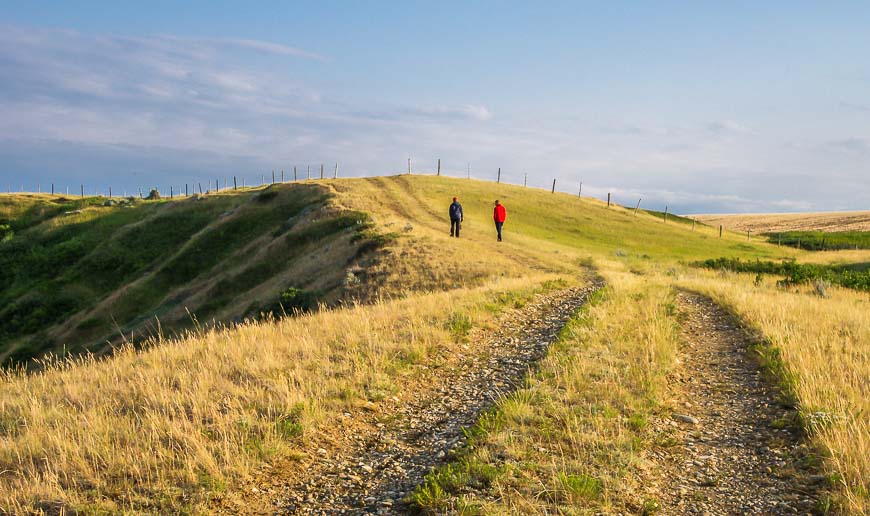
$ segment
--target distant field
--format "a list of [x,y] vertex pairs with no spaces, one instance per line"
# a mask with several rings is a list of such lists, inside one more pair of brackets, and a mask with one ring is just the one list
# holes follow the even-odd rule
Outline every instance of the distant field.
[[693,216],[699,221],[712,226],[723,225],[725,229],[742,232],[749,230],[753,233],[773,233],[791,231],[819,231],[832,232],[855,231],[870,231],[870,211],[854,211],[849,212],[790,213],[778,214],[709,214]]

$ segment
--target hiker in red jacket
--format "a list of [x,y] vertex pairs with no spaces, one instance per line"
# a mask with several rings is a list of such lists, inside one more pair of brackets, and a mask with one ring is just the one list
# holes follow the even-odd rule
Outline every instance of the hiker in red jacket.
[[502,227],[504,222],[506,218],[506,211],[503,205],[500,204],[499,200],[496,200],[493,215],[493,219],[495,223],[498,239],[497,237],[497,241],[502,242]]

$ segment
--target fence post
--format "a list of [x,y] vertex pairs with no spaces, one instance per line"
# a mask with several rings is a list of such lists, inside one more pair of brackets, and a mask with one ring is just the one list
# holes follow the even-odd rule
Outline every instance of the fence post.
[[219,192],[220,191],[219,186],[219,179],[216,179],[216,192]]
[[582,186],[583,184],[581,180],[578,193],[578,197],[582,195]]
[[307,167],[307,179],[309,180],[311,179],[310,170],[310,163]]
[[202,189],[201,182],[198,183],[199,190],[199,194],[202,195]]
[[640,204],[642,200],[642,198],[638,200],[636,207],[634,211],[634,216],[636,217],[639,207]]
[[442,159],[438,158],[437,162],[437,176],[440,176],[441,166],[441,160]]
[[[174,195],[174,188],[171,184],[170,189],[170,199],[173,199]],[[110,190],[110,197],[111,195],[111,188]]]
[[281,183],[283,184],[285,181],[284,175],[284,171],[282,168],[281,173]]
[[235,175],[233,178],[234,188],[234,190],[237,190],[237,179]]
[[51,194],[54,195],[54,183],[52,183],[51,186]]
[[138,189],[138,191],[140,199],[144,197],[143,196],[142,192],[141,187],[137,187]]
[[409,155],[408,162],[408,173],[410,176],[411,172],[411,159]]
[[722,238],[723,227],[721,224],[719,227],[719,238]]
[[607,207],[609,208],[611,204],[611,193],[608,193],[607,196]]
[[338,164],[336,161],[334,172],[334,179],[337,179]]
[[668,206],[666,205],[664,213],[663,221],[666,223],[667,221],[668,210]]
[[189,196],[188,185],[189,184],[185,183],[185,197],[187,197]]
[[551,190],[551,193],[554,193],[555,191],[556,179],[554,178]]
[[110,198],[114,197],[112,195],[112,188],[111,186],[108,188],[109,192],[109,198]]
[[526,173],[524,173],[524,187],[527,187],[527,178],[528,174]]
[[498,171],[497,180],[497,184],[500,184],[500,180],[501,170],[499,166]]
[[322,180],[324,177],[324,165],[322,162],[320,169],[320,179]]
[[297,181],[297,168],[295,165],[293,168],[293,172],[294,182]]
[[81,198],[84,198],[84,193],[83,184],[79,186],[81,186]]
[[747,241],[750,241],[750,229],[747,229]]

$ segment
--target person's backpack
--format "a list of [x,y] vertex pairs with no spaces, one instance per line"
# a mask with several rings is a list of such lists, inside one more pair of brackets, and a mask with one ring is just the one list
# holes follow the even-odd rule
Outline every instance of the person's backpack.
[[461,204],[455,202],[450,205],[449,214],[450,218],[456,220],[460,220],[463,218],[462,213],[462,209]]

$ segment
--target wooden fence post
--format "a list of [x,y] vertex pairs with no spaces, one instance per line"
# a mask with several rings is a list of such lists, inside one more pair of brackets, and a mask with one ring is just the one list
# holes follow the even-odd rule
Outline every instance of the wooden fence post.
[[275,171],[273,168],[272,173],[272,180],[271,184],[274,185],[275,183]]
[[324,165],[322,162],[320,169],[320,179],[322,180],[324,177]]
[[721,224],[719,227],[719,238],[722,238],[723,228],[723,227]]
[[498,171],[497,180],[497,184],[500,184],[500,180],[501,170],[499,166]]
[[51,194],[54,195],[54,183],[52,183],[51,186]]
[[112,188],[111,186],[108,188],[109,192],[109,198],[112,198],[113,197],[112,192]]
[[199,189],[199,193],[201,196],[203,192],[202,190],[202,186],[200,181],[198,184]]
[[750,229],[747,229],[747,241],[750,241]]
[[83,184],[79,186],[81,186],[81,198],[84,198],[84,193]]
[[285,181],[284,175],[284,171],[282,168],[281,173],[281,183],[284,183]]
[[[170,189],[170,198],[171,200],[174,196],[174,188],[171,184]],[[111,195],[111,188],[110,190],[110,197]]]
[[218,192],[220,191],[219,186],[219,179],[216,179],[216,186],[215,191]]
[[554,193],[555,191],[556,179],[554,179],[553,182],[551,190],[551,193]]
[[608,193],[607,196],[607,207],[609,208],[611,204],[611,193]]
[[185,197],[188,197],[189,195],[188,185],[189,184],[185,183]]
[[237,178],[235,175],[233,178],[234,188],[234,190],[237,190]]
[[666,205],[664,213],[663,220],[666,224],[667,221],[668,209],[668,206]]
[[338,164],[336,161],[334,172],[334,179],[337,179]]
[[310,168],[310,163],[307,167],[307,179],[309,180],[311,179]]
[[639,207],[640,204],[642,200],[642,198],[640,198],[637,203],[636,207],[634,211],[634,216],[636,217]]
[[293,172],[294,182],[297,181],[297,168],[295,165],[293,168]]
[[408,173],[410,176],[411,172],[411,159],[409,155],[408,162]]
[[524,187],[527,187],[527,178],[528,174],[526,173],[524,173]]
[[442,159],[438,158],[437,169],[437,176],[440,176],[441,166],[441,160]]

